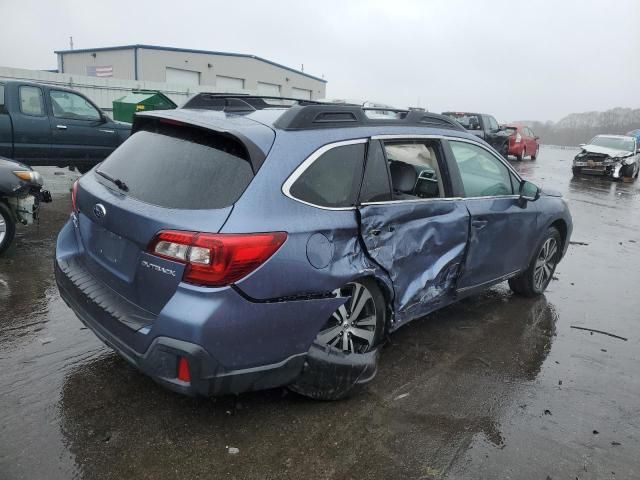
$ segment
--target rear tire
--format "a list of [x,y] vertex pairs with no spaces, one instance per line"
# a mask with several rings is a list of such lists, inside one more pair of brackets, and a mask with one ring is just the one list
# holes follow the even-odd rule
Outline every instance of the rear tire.
[[[308,360],[301,374],[289,388],[296,393],[318,400],[337,400],[350,396],[359,387],[369,382],[374,378],[378,360],[377,347],[384,337],[387,323],[387,311],[386,300],[374,279],[364,278],[350,283],[335,292],[343,296],[350,295],[351,299],[333,314],[318,334],[313,345],[325,349],[328,353],[323,363],[312,365]],[[334,367],[331,362],[332,356],[353,356],[353,375],[335,375],[344,366],[338,358]],[[369,362],[367,367],[362,366]]]
[[517,160],[519,161],[523,161],[525,159],[526,153],[526,148],[523,147],[521,154],[516,156]]
[[15,222],[12,214],[8,207],[4,202],[0,200],[0,257],[10,247],[15,235]]
[[578,167],[572,167],[572,170],[573,176],[579,176],[581,173],[581,169]]
[[552,278],[561,255],[562,249],[562,240],[559,231],[554,227],[550,227],[545,234],[542,240],[537,248],[530,264],[524,272],[516,277],[511,278],[508,282],[511,289],[516,294],[527,297],[533,297],[541,295],[544,292]]

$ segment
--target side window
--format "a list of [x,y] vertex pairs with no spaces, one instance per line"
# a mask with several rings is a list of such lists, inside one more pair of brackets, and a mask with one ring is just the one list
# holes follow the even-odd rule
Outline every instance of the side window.
[[97,121],[101,119],[101,116],[97,109],[82,96],[68,92],[52,90],[50,95],[54,116],[58,118],[85,120]]
[[367,160],[360,195],[360,203],[388,201],[391,200],[391,192],[386,158],[380,141],[375,140],[370,143],[368,151]]
[[4,105],[4,85],[0,85],[0,107],[3,107]]
[[407,200],[425,198],[435,198],[442,197],[444,192],[442,180],[438,163],[438,153],[437,143],[431,141],[414,141],[388,142],[384,144],[386,154],[389,164],[389,170],[391,179],[393,200]]
[[289,189],[291,195],[303,201],[320,206],[336,208],[350,207],[355,205],[362,175],[365,147],[365,143],[337,146],[324,153],[313,162],[298,178]]
[[38,116],[45,116],[45,113],[42,90],[40,88],[31,86],[21,86],[19,90],[20,108],[21,112],[27,115]]
[[470,143],[454,141],[449,142],[459,169],[466,197],[476,197],[510,195],[514,192],[512,185],[511,173],[507,167],[493,155],[483,148]]
[[498,130],[499,127],[497,122],[494,117],[490,116],[488,116],[489,126],[489,130],[493,131]]

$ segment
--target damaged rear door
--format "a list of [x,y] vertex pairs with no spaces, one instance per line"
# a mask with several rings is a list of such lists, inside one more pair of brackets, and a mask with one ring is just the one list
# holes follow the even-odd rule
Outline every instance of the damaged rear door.
[[396,325],[428,313],[452,301],[454,297],[455,282],[460,272],[469,233],[469,212],[460,198],[452,198],[441,141],[436,138],[409,138],[381,137],[372,139],[370,143],[358,210],[360,219],[360,235],[369,257],[387,272],[392,281],[395,295],[393,303]]

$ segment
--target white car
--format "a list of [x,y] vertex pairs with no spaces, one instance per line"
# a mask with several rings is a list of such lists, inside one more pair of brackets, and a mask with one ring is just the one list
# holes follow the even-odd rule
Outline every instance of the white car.
[[640,171],[640,145],[637,137],[626,135],[597,135],[587,144],[580,145],[582,150],[574,159],[572,169],[574,176],[582,173],[596,175],[609,176],[615,179],[628,178],[637,178]]

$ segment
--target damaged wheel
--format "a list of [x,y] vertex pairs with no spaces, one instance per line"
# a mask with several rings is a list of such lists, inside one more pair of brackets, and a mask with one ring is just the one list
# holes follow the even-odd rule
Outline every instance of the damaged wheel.
[[11,243],[15,235],[15,222],[9,209],[0,199],[0,256],[4,253]]
[[337,296],[352,297],[333,314],[327,323],[317,336],[316,342],[320,344],[335,347],[349,353],[364,353],[370,350],[379,343],[383,334],[384,326],[384,317],[383,313],[385,309],[384,298],[373,280],[365,279],[350,283],[334,292]]
[[555,271],[556,266],[560,259],[561,253],[561,238],[560,234],[556,228],[550,227],[547,231],[534,257],[526,271],[516,277],[509,279],[508,283],[512,291],[517,294],[528,297],[534,297],[543,293],[551,280]]
[[361,279],[335,291],[336,295],[350,298],[347,302],[336,310],[318,334],[307,356],[304,368],[300,376],[289,388],[295,392],[319,400],[336,400],[348,396],[357,386],[366,384],[373,379],[377,371],[378,353],[377,347],[383,338],[386,324],[387,312],[385,299],[375,281],[371,279]]

